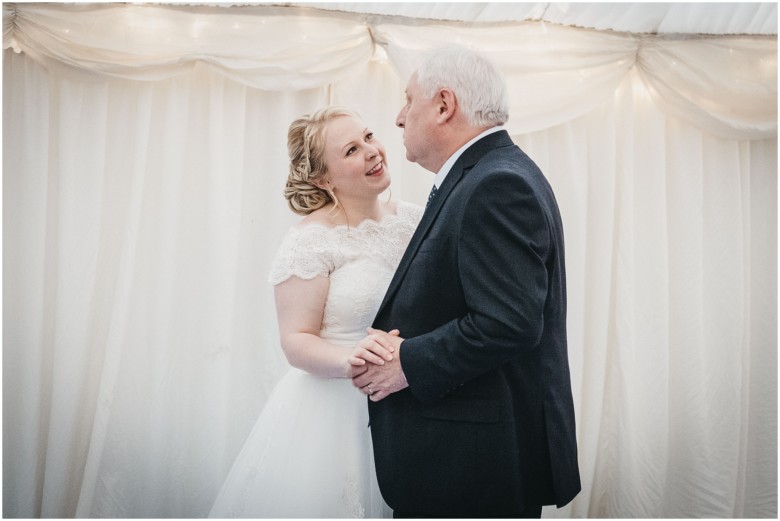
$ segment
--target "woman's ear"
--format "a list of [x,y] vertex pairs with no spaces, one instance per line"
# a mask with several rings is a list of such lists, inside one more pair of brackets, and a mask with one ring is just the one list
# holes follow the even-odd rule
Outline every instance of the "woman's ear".
[[436,96],[438,104],[437,106],[438,112],[438,119],[440,123],[446,122],[455,115],[457,104],[457,99],[453,91],[448,88],[440,88]]

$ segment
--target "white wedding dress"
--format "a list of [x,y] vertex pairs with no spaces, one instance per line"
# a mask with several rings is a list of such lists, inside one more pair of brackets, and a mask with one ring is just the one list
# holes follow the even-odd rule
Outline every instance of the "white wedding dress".
[[[350,379],[323,379],[292,367],[274,389],[213,504],[209,517],[294,518],[336,518],[389,517],[393,514],[382,499],[376,483],[367,409],[367,398],[353,387]],[[366,335],[401,257],[422,214],[422,208],[408,203],[398,202],[395,214],[378,221],[367,220],[355,227],[339,226],[334,228],[312,225],[292,228],[285,238],[272,265],[270,282],[275,285],[294,275],[307,280],[317,276],[329,277],[330,283],[320,336],[331,343],[350,349]]]

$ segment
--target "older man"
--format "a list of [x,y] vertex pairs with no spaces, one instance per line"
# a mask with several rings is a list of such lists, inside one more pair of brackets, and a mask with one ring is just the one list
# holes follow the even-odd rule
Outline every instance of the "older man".
[[[490,62],[467,49],[450,47],[435,52],[411,77],[406,90],[407,100],[395,124],[402,129],[408,159],[437,174],[428,205],[376,316],[373,334],[365,340],[394,346],[399,355],[391,364],[355,368],[354,384],[370,396],[369,408],[378,480],[383,496],[398,517],[540,517],[543,505],[565,506],[580,490],[574,415],[567,351],[566,322],[566,291],[563,228],[553,191],[537,165],[513,143],[501,125],[508,119],[506,84]],[[384,333],[397,327],[401,335]]]

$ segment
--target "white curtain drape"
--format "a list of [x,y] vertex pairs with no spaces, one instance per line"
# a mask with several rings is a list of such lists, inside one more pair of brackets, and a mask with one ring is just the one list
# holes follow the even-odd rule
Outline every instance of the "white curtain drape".
[[269,392],[286,367],[278,343],[271,288],[265,281],[270,260],[286,229],[297,220],[280,196],[286,174],[286,129],[292,118],[329,102],[357,108],[387,146],[393,178],[392,197],[423,203],[433,176],[406,161],[400,133],[393,125],[407,77],[422,50],[455,39],[489,54],[508,77],[513,99],[509,129],[515,141],[539,163],[556,191],[566,231],[569,290],[569,336],[584,491],[566,509],[544,509],[545,517],[777,517],[777,73],[776,36],[661,37],[530,23],[472,24],[412,21],[296,8],[8,4],[4,5],[3,154],[3,515],[9,517],[203,517]]
[[[777,35],[777,4],[746,2],[684,2],[680,3],[658,2],[594,2],[459,2],[317,2],[316,7],[320,9],[422,19],[441,20],[464,22],[513,22],[532,20],[576,27],[637,33],[674,34],[749,34]],[[304,2],[287,5],[308,6],[312,4]]]

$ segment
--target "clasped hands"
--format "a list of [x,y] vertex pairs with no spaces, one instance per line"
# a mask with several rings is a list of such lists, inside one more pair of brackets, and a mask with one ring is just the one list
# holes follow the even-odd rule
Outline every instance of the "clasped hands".
[[353,385],[368,396],[371,401],[378,402],[393,393],[408,387],[408,383],[401,367],[399,355],[400,346],[404,339],[400,337],[400,333],[397,329],[387,332],[367,327],[368,336],[361,340],[352,352],[348,360],[350,365],[348,376],[352,378]]

